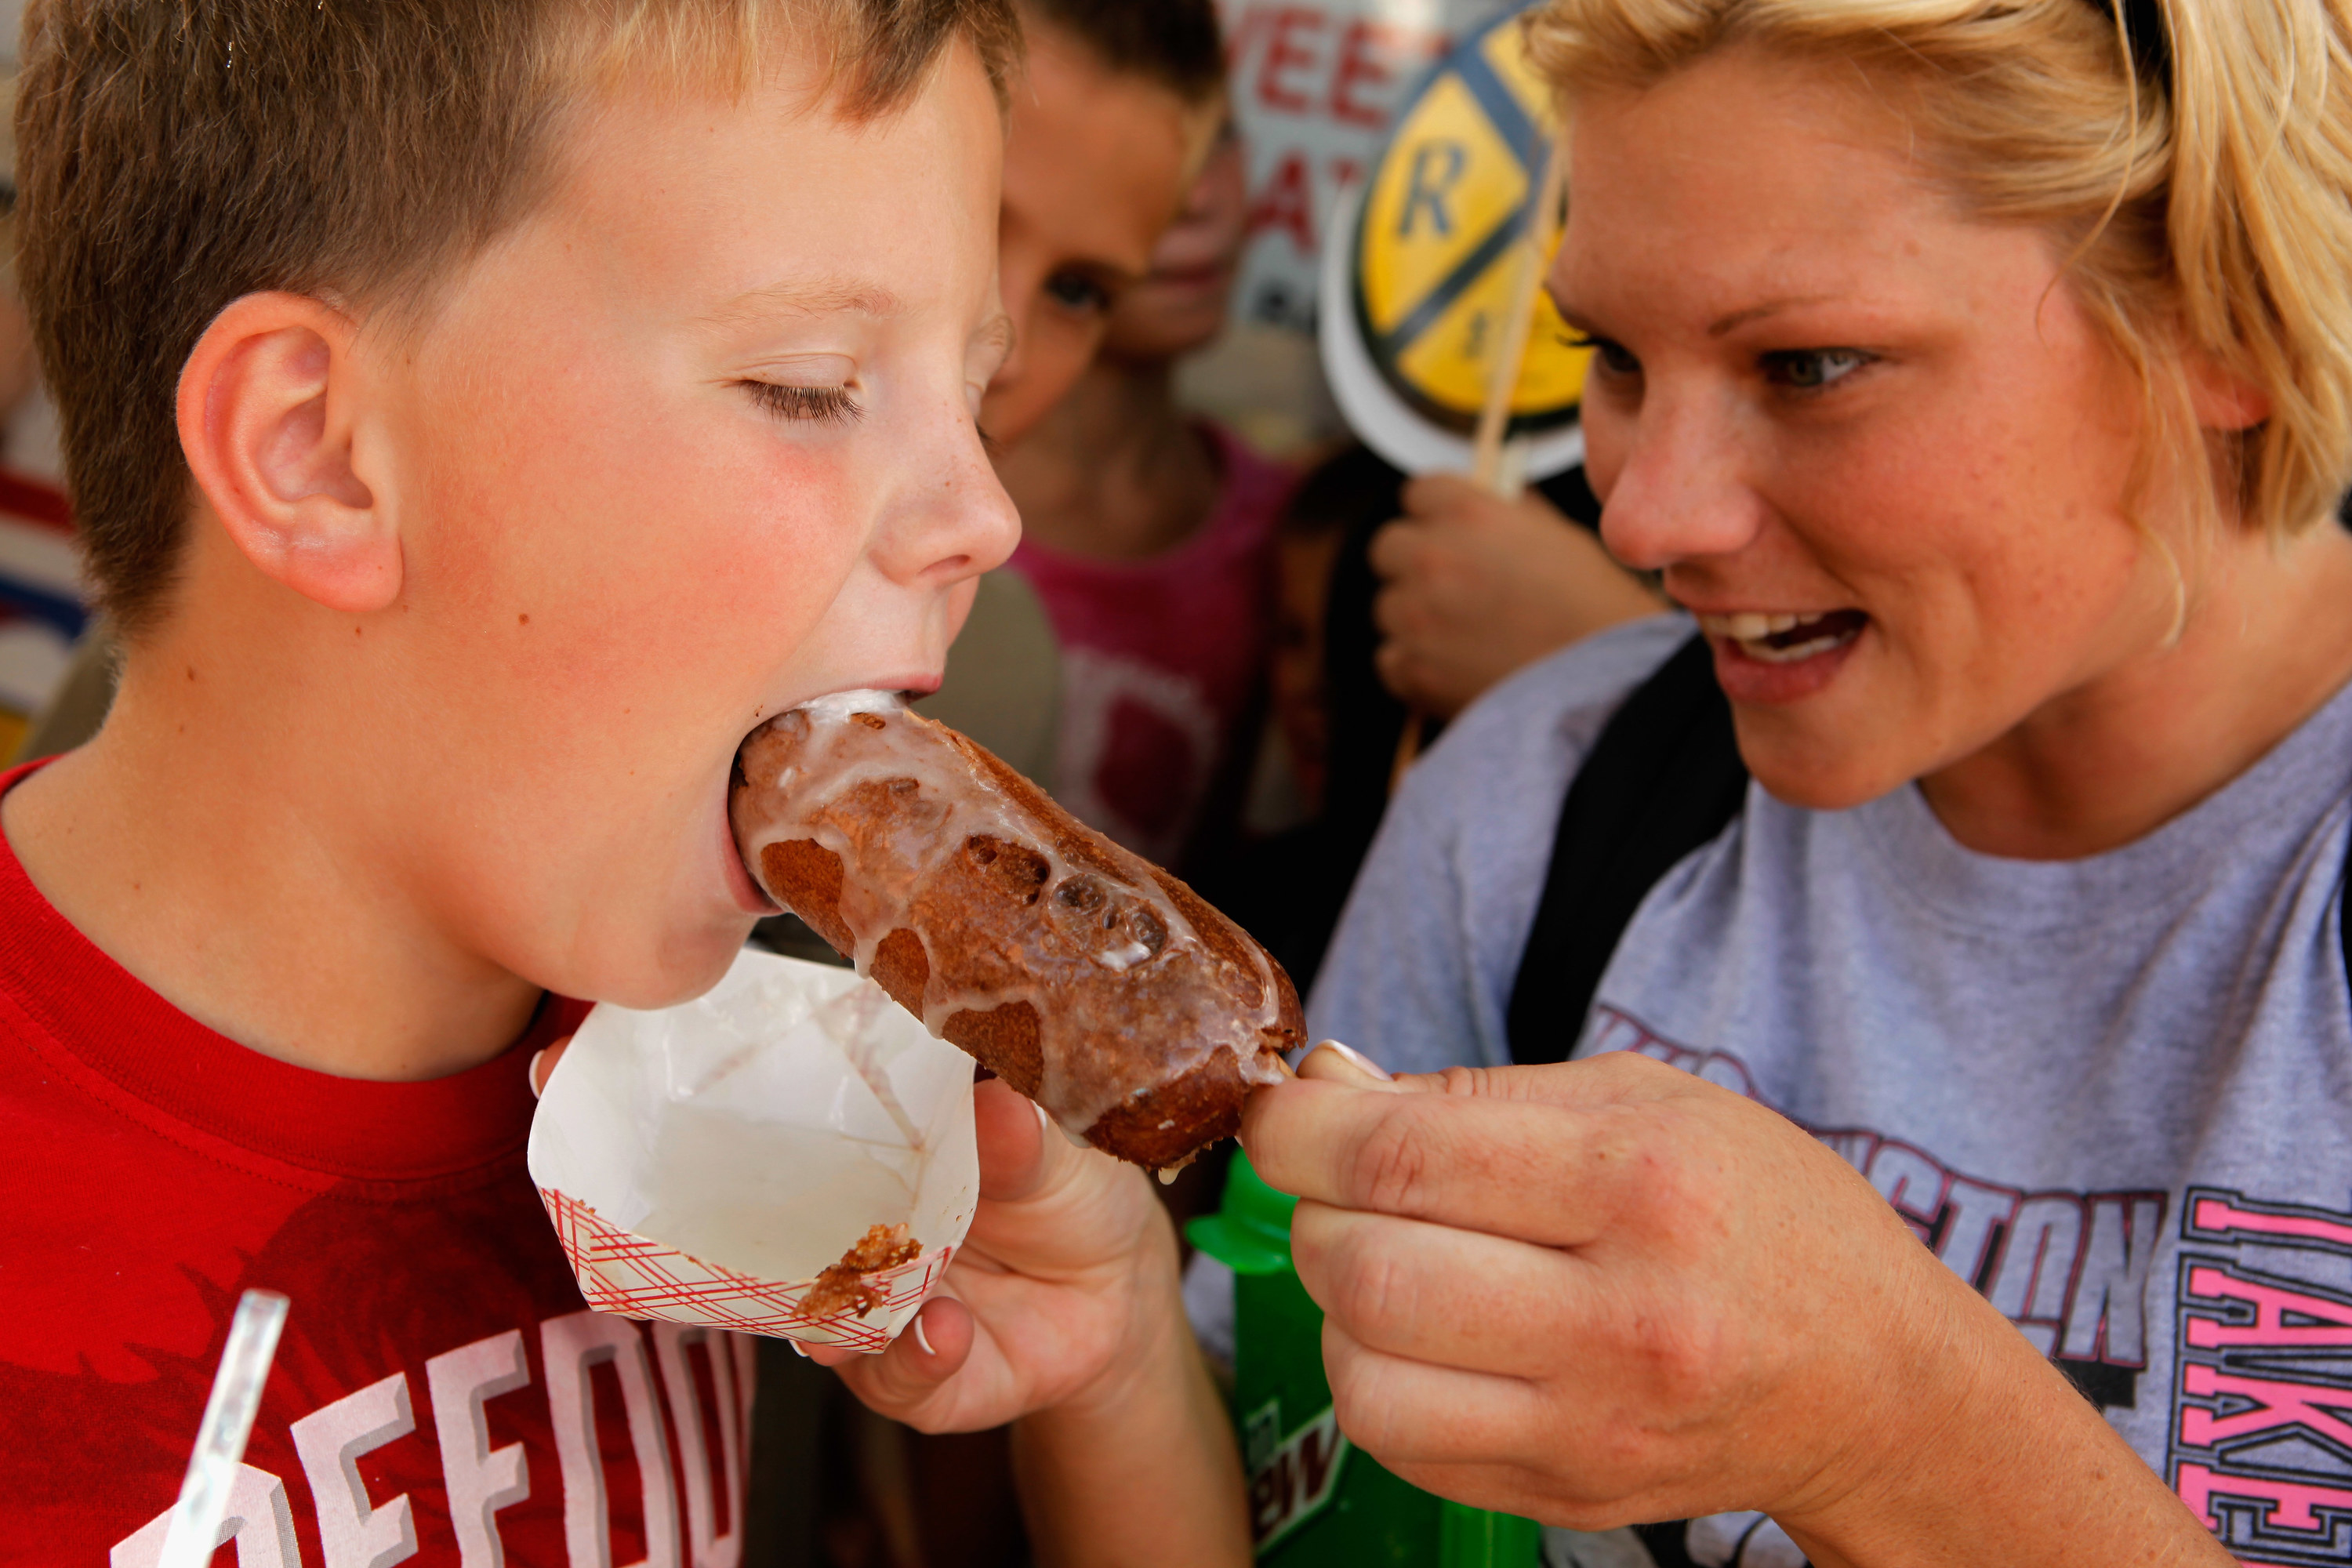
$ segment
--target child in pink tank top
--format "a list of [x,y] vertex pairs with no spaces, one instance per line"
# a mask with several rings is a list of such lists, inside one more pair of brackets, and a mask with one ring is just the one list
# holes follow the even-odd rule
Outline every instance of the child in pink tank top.
[[998,466],[1024,517],[1024,539],[1011,563],[1040,597],[1061,650],[1061,700],[1051,790],[1075,815],[1118,840],[1160,862],[1176,863],[1201,829],[1213,795],[1248,745],[1270,641],[1273,533],[1297,478],[1221,427],[1186,416],[1172,395],[1173,363],[1219,332],[1245,225],[1240,147],[1229,136],[1212,154],[1184,210],[1155,252],[1153,272],[1116,298],[1104,349],[1079,384]]

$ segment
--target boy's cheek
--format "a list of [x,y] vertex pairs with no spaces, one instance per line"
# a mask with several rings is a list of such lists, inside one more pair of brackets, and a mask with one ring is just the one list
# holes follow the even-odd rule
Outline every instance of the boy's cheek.
[[745,932],[724,881],[726,777],[737,745],[783,691],[857,559],[856,542],[824,521],[855,502],[825,464],[767,460],[666,468],[608,463],[582,479],[533,464],[453,489],[450,527],[424,562],[419,608],[445,623],[421,685],[443,740],[423,737],[438,797],[487,797],[488,813],[453,847],[509,887],[529,890],[508,914],[561,944],[565,972],[532,977],[584,994],[656,1005],[696,994],[712,981]]
[[527,669],[549,662],[576,689],[592,674],[682,679],[699,668],[724,668],[754,684],[789,656],[854,566],[863,544],[858,486],[830,454],[796,449],[782,440],[712,440],[706,420],[698,431],[645,422],[593,455],[553,448],[502,469],[486,462],[433,509],[446,523],[420,563],[449,602],[465,604],[484,637],[509,644]]

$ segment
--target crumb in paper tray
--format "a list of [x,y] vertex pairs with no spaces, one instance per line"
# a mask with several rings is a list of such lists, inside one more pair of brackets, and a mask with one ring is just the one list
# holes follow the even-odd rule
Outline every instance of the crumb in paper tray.
[[855,1307],[855,1315],[863,1318],[882,1303],[882,1294],[866,1277],[883,1273],[915,1260],[923,1251],[904,1223],[893,1226],[876,1225],[836,1262],[823,1269],[801,1300],[802,1310],[811,1319],[821,1320],[840,1315]]

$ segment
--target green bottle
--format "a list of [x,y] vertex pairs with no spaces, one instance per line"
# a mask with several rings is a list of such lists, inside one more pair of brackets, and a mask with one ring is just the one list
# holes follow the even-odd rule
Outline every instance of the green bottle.
[[1288,1234],[1297,1200],[1266,1185],[1238,1151],[1229,1169],[1220,1213],[1191,1221],[1186,1233],[1196,1247],[1233,1269],[1235,1277],[1235,1411],[1250,1486],[1251,1521],[1258,1562],[1281,1568],[1532,1568],[1539,1557],[1540,1527],[1521,1518],[1471,1509],[1413,1488],[1352,1447],[1338,1430],[1320,1352],[1322,1314],[1304,1289],[1292,1265]]

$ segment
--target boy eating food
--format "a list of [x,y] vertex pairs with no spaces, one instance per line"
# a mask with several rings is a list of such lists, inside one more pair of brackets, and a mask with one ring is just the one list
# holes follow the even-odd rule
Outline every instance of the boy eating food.
[[[661,1006],[708,988],[765,909],[731,847],[726,790],[742,736],[781,709],[841,688],[930,689],[981,574],[1012,549],[1016,526],[972,422],[1010,339],[992,281],[1003,91],[1018,35],[999,0],[455,0],[441,5],[52,0],[31,18],[18,122],[25,286],[61,412],[90,577],[125,641],[120,696],[99,738],[48,766],[0,778],[0,1084],[16,1327],[0,1361],[0,1490],[13,1499],[0,1554],[152,1563],[239,1289],[280,1289],[295,1306],[229,1510],[241,1563],[706,1562],[740,1552],[749,1357],[721,1337],[585,1312],[522,1167],[530,1058],[577,1023],[581,998]],[[1038,1529],[1142,1562],[1237,1555],[1238,1510],[1213,1480],[1230,1447],[1173,1303],[1173,1243],[1137,1176],[1061,1148],[997,1091],[983,1100],[982,1280],[927,1312],[868,1381],[878,1396],[940,1424],[990,1425],[1051,1404],[1028,1427]],[[1148,1466],[1187,1507],[1160,1520],[1128,1482]]]

